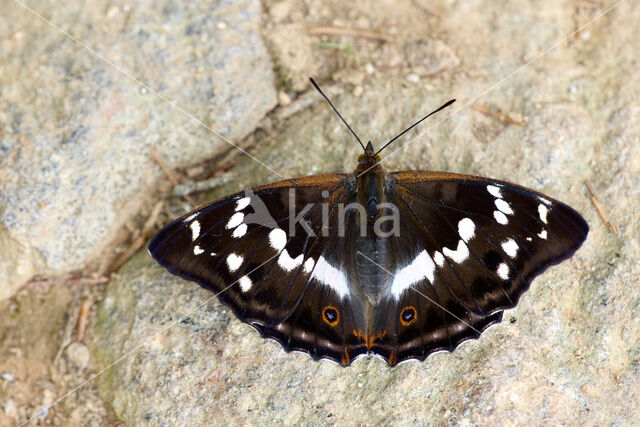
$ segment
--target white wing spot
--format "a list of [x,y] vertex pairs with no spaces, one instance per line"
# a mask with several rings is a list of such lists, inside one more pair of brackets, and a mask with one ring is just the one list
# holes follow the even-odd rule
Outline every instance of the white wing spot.
[[242,292],[246,292],[250,290],[253,284],[252,280],[246,275],[243,275],[239,280],[239,285],[242,291]]
[[232,234],[233,237],[236,238],[240,238],[244,236],[246,234],[247,230],[247,224],[244,224],[244,223],[239,226],[235,228]]
[[519,248],[516,242],[512,239],[507,239],[506,241],[501,244],[502,248],[506,254],[512,258],[514,258],[517,254]]
[[465,218],[460,220],[458,226],[458,231],[461,239],[467,242],[475,236],[475,225],[473,221],[469,218]]
[[272,230],[269,234],[269,240],[270,246],[274,249],[278,251],[282,250],[285,246],[287,241],[287,237],[285,231],[279,228],[277,228]]
[[195,255],[199,255],[205,251],[197,245],[195,245],[193,249],[194,256]]
[[502,199],[496,199],[494,202],[496,206],[499,210],[505,214],[512,215],[514,214],[514,212],[506,201]]
[[433,258],[436,263],[439,267],[442,267],[444,264],[444,256],[439,251],[435,251],[434,254]]
[[497,222],[501,224],[505,225],[508,223],[508,219],[507,218],[502,212],[498,211],[494,211],[494,217]]
[[539,200],[548,206],[552,205],[551,204],[551,201],[541,196],[538,196],[538,200]]
[[199,237],[201,228],[200,225],[199,221],[195,220],[197,221],[193,221],[190,225],[190,228],[192,232],[192,242],[196,240]]
[[424,249],[410,264],[397,271],[394,276],[391,288],[391,292],[396,300],[398,300],[404,291],[409,288],[414,284],[419,282],[426,278],[428,279],[431,284],[434,280],[435,265],[432,259]]
[[242,210],[247,206],[249,205],[251,199],[249,198],[251,197],[245,197],[243,198],[238,200],[236,206],[235,211],[237,212]]
[[530,242],[532,241],[532,238],[530,237],[526,237],[526,240]]
[[460,240],[458,243],[458,247],[455,251],[448,248],[443,248],[443,253],[457,263],[461,263],[467,259],[469,255],[469,251],[464,241]]
[[503,263],[499,264],[497,269],[497,273],[500,278],[504,280],[508,280],[509,276],[509,268],[506,263]]
[[210,256],[216,256],[218,255],[214,252],[212,252],[211,251]]
[[303,269],[304,271],[304,273],[309,273],[312,271],[315,264],[315,263],[314,259],[310,257],[305,261]]
[[538,237],[539,237],[546,240],[547,238],[547,233],[546,229],[544,229],[536,235],[538,235]]
[[184,223],[188,223],[199,215],[199,213],[197,212],[195,212],[183,220]]
[[226,262],[230,272],[234,272],[237,271],[240,266],[241,266],[244,259],[243,256],[235,254],[236,253],[232,253],[227,256]]
[[194,212],[183,220],[182,222],[186,223],[189,222],[200,214],[199,212]]
[[339,295],[340,299],[349,294],[348,284],[345,276],[342,272],[328,263],[323,256],[320,256],[313,272],[312,277],[313,278],[333,289]]
[[231,217],[226,226],[227,229],[231,229],[236,227],[241,224],[244,218],[244,214],[240,212],[237,212]]
[[286,249],[284,249],[278,258],[278,263],[282,269],[288,272],[292,271],[292,270],[301,265],[304,258],[303,254],[300,254],[298,257],[294,258],[291,257]]
[[493,185],[488,185],[487,187],[487,191],[495,197],[498,198],[502,198],[502,194],[500,188]]
[[538,212],[541,220],[546,224],[548,223],[547,218],[548,208],[543,204],[539,204],[538,207]]

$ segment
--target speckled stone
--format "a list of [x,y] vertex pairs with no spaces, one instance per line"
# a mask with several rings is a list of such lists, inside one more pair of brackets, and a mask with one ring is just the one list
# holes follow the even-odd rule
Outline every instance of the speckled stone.
[[11,0],[2,0],[0,26],[0,242],[16,242],[20,245],[0,243],[0,297],[8,297],[33,274],[62,275],[78,269],[97,269],[118,236],[117,232],[152,200],[162,173],[149,154],[151,149],[157,150],[172,167],[182,167],[229,151],[233,148],[181,112],[179,108],[238,144],[277,102],[270,59],[258,31],[261,9],[258,0],[173,3],[165,1],[127,4],[99,1],[88,7],[74,3],[29,2],[29,6],[176,105],[176,109]]
[[[466,342],[452,354],[437,353],[423,363],[407,363],[392,369],[376,358],[365,358],[344,369],[329,362],[315,362],[304,354],[286,354],[278,344],[263,340],[216,301],[212,294],[168,274],[143,252],[129,262],[109,285],[93,331],[92,354],[104,365],[119,361],[99,378],[103,396],[112,404],[116,415],[129,424],[289,423],[326,424],[625,424],[640,419],[640,205],[640,127],[637,118],[640,75],[635,71],[640,37],[634,27],[640,12],[639,3],[627,2],[589,28],[590,38],[574,38],[490,91],[481,101],[523,116],[527,126],[508,125],[469,108],[457,110],[575,28],[575,5],[546,1],[537,4],[516,0],[503,4],[471,0],[440,10],[439,29],[462,63],[454,70],[445,70],[414,85],[401,76],[381,75],[371,79],[360,98],[346,90],[333,101],[362,137],[379,144],[449,97],[458,97],[451,119],[436,126],[437,118],[386,151],[387,157],[407,142],[413,142],[383,163],[390,169],[437,169],[485,175],[517,182],[561,199],[582,213],[592,228],[588,239],[574,257],[539,276],[516,308],[505,313],[504,322],[488,330],[479,340]],[[352,170],[359,148],[327,106],[321,103],[294,116],[258,144],[257,156],[285,176]],[[242,159],[234,170],[238,179],[215,192],[217,196],[274,179],[251,159]],[[610,235],[590,201],[583,180],[591,180],[622,233]],[[397,12],[391,2],[381,2],[381,15],[388,17]]]
[[[607,159],[608,138],[623,151],[633,152],[639,128],[627,127],[631,105],[618,105],[617,113],[607,112],[549,92],[547,104],[525,100],[537,91],[536,73],[516,83],[528,126],[505,126],[468,109],[458,113],[455,119],[432,130],[388,162],[393,167],[448,169],[509,179],[541,190],[570,204],[584,214],[593,229],[588,240],[572,260],[552,268],[536,280],[516,308],[505,313],[505,322],[489,329],[479,340],[465,343],[452,354],[438,353],[423,363],[407,363],[392,369],[376,358],[365,358],[344,369],[329,362],[314,362],[305,354],[286,354],[278,344],[264,340],[197,285],[172,277],[143,253],[127,266],[118,280],[111,283],[99,313],[95,349],[105,364],[138,347],[136,354],[117,363],[103,379],[103,389],[109,390],[116,413],[128,422],[207,424],[216,422],[283,423],[465,423],[528,423],[543,420],[560,423],[620,423],[638,416],[640,353],[639,292],[636,286],[640,271],[640,252],[636,178],[618,163],[633,161]],[[261,156],[288,175],[353,168],[358,148],[326,106],[320,105],[290,121],[287,127],[265,141]],[[425,94],[394,80],[388,90],[367,91],[361,99],[345,93],[334,101],[362,133],[379,142],[407,124],[398,117],[415,117],[425,105],[436,105],[446,94]],[[623,233],[615,237],[607,231],[589,201],[583,182],[586,177],[596,182],[610,206],[615,206],[615,218]],[[268,178],[248,159],[237,166],[239,181],[218,191],[221,195]],[[446,92],[466,93],[474,83],[460,83]],[[366,107],[384,102],[385,109],[372,112]],[[494,135],[486,142],[473,133]],[[602,90],[599,82],[591,90]]]

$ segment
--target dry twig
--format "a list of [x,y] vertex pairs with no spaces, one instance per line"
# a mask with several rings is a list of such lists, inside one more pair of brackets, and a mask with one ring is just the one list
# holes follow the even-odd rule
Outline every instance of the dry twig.
[[[174,174],[166,165],[166,164],[157,151],[151,148],[151,154],[154,159],[159,165],[163,171],[167,176],[174,186],[180,185]],[[198,206],[193,199],[187,194],[182,197],[187,201],[194,207]]]
[[158,201],[152,209],[150,214],[142,228],[140,235],[132,242],[126,250],[122,252],[118,258],[112,264],[107,271],[107,276],[109,276],[116,271],[142,247],[146,241],[155,231],[155,224],[163,206],[163,201]]
[[91,300],[87,299],[84,299],[81,305],[77,321],[76,328],[76,336],[78,341],[83,341],[84,337],[88,320],[88,316],[90,308],[92,304]]
[[322,27],[316,27],[308,29],[308,34],[313,35],[332,35],[349,36],[365,38],[374,40],[387,41],[391,40],[386,36],[380,33],[363,30],[352,29],[333,27],[328,27],[324,26]]
[[237,164],[237,160],[230,160],[220,165],[213,169],[209,175],[210,177],[225,171],[232,168],[233,167]]
[[489,106],[481,104],[473,104],[472,109],[486,115],[501,121],[505,123],[513,124],[521,126],[525,126],[526,124],[524,121],[516,120],[512,118],[507,114],[502,113],[499,109]]
[[612,221],[602,205],[598,199],[594,188],[590,181],[586,180],[585,183],[589,191],[591,200],[597,211],[600,216],[611,233],[618,236],[619,232],[618,229]]
[[109,277],[100,276],[98,277],[82,277],[72,278],[50,279],[40,280],[27,282],[25,286],[29,287],[47,285],[89,285],[100,284],[109,282]]

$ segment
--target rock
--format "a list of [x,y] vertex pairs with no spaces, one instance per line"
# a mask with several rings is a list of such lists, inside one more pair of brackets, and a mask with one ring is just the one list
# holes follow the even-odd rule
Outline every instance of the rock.
[[277,67],[281,84],[285,87],[298,92],[305,90],[309,84],[309,76],[316,76],[318,65],[312,49],[312,41],[307,33],[307,29],[303,23],[288,23],[281,24],[265,29],[264,33]]
[[452,69],[460,65],[460,60],[452,49],[440,40],[427,39],[423,39],[409,43],[405,47],[405,52],[408,62],[417,73],[424,76],[429,76],[437,73],[445,69]]
[[13,419],[13,421],[17,421],[19,417],[18,409],[15,403],[12,399],[7,399],[4,404],[4,415],[9,418]]
[[278,92],[278,101],[280,106],[284,107],[290,105],[292,101],[291,96],[284,91],[282,90]]
[[84,369],[88,367],[90,359],[90,354],[88,348],[84,344],[77,342],[73,342],[64,350],[68,360],[79,369]]
[[[228,152],[233,148],[196,123],[197,119],[239,144],[277,102],[271,63],[259,33],[261,6],[257,0],[223,1],[178,4],[138,3],[126,10],[101,0],[84,9],[72,3],[59,5],[49,18],[89,46],[164,97],[159,98],[15,3],[7,4],[0,20],[3,36],[0,81],[0,220],[0,298],[6,298],[33,275],[64,275],[79,269],[102,270],[115,256],[112,251],[119,230],[156,197],[157,183],[165,179],[149,153],[152,148],[161,153],[171,168],[182,167]],[[179,108],[194,116],[188,118]],[[44,14],[41,6],[32,6]]]
[[418,74],[414,73],[411,73],[406,76],[406,79],[408,82],[416,84],[420,82],[420,77]]
[[[108,376],[100,377],[102,393],[112,403],[116,415],[129,424],[232,423],[373,423],[386,422],[421,424],[534,424],[543,421],[562,424],[620,424],[640,418],[639,304],[640,248],[640,212],[637,200],[637,149],[640,132],[635,115],[640,82],[634,67],[639,36],[632,25],[640,5],[626,2],[591,28],[590,40],[563,45],[486,95],[488,103],[526,117],[526,126],[509,125],[466,107],[441,124],[435,124],[521,65],[523,58],[516,51],[534,55],[573,30],[574,7],[548,1],[536,6],[522,1],[510,5],[518,14],[504,13],[504,5],[477,1],[441,12],[449,46],[465,61],[455,73],[443,68],[434,78],[433,91],[427,91],[419,84],[407,84],[404,75],[385,75],[379,70],[358,99],[347,90],[332,100],[357,133],[379,145],[452,96],[459,99],[457,104],[383,152],[386,169],[436,169],[483,175],[517,182],[563,200],[581,212],[592,227],[588,240],[572,259],[550,269],[534,281],[515,309],[505,312],[505,321],[487,331],[479,340],[466,342],[452,354],[436,353],[423,363],[408,363],[391,369],[375,358],[365,358],[344,369],[327,362],[314,362],[305,354],[286,354],[278,344],[264,340],[197,285],[179,280],[153,263],[146,253],[140,253],[124,267],[119,278],[111,282],[98,312],[91,352],[106,366],[139,345],[141,349],[112,368]],[[325,103],[294,115],[259,142],[258,157],[286,176],[352,170],[359,147]],[[238,180],[214,191],[213,198],[274,179],[250,159],[241,159],[234,171]],[[592,179],[622,232],[619,236],[609,234],[593,207],[582,182]],[[479,125],[488,130],[484,140],[473,136]]]
[[10,297],[27,281],[31,278],[38,272],[43,270],[45,265],[41,254],[33,247],[25,243],[26,239],[24,236],[21,237],[15,233],[13,238],[6,229],[0,225],[0,301]]

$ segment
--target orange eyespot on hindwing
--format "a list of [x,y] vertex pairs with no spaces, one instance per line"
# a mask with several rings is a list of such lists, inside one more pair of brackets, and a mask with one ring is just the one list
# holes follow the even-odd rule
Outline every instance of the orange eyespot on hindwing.
[[339,313],[337,309],[335,307],[331,306],[326,306],[323,310],[323,320],[332,327],[337,325],[339,321]]
[[416,321],[417,315],[416,309],[412,306],[407,306],[402,309],[400,316],[400,320],[402,325],[406,327],[410,325]]

